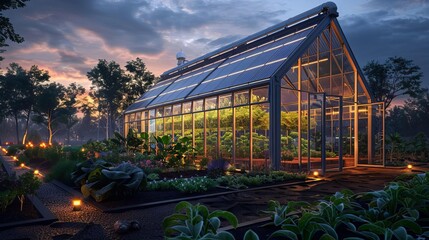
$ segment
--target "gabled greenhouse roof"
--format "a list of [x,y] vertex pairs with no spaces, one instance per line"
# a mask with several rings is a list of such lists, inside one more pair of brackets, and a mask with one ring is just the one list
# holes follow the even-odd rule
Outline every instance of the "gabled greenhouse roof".
[[221,48],[163,73],[160,80],[127,109],[126,113],[137,111],[171,103],[194,99],[224,91],[257,85],[266,82],[280,70],[293,65],[297,60],[299,56],[309,45],[329,24],[331,16],[338,16],[335,4],[328,2],[290,19]]

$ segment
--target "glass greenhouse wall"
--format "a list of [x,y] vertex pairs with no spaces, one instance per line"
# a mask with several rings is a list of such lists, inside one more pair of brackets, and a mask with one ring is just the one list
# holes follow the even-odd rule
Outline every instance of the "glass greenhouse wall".
[[166,72],[161,76],[161,80],[125,111],[125,135],[130,128],[140,132],[147,132],[156,136],[170,135],[176,138],[188,136],[197,152],[197,159],[226,158],[238,168],[250,169],[270,168],[292,170],[340,170],[344,167],[352,167],[360,165],[384,165],[384,107],[382,103],[374,103],[371,94],[336,18],[336,6],[328,3],[298,16]]

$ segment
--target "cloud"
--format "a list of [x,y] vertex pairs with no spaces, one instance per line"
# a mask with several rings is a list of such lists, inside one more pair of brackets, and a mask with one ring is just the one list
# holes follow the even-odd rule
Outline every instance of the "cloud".
[[404,1],[395,0],[391,1],[383,0],[371,1],[365,5],[369,10],[359,15],[348,15],[340,19],[340,23],[355,54],[362,67],[371,60],[377,60],[382,62],[389,57],[400,56],[413,60],[416,65],[420,66],[424,74],[423,81],[423,85],[427,87],[429,86],[429,55],[429,17],[425,15],[416,14],[420,11],[425,8],[429,10],[429,1],[425,0],[413,0],[404,5]]
[[80,56],[75,53],[66,52],[64,51],[60,51],[59,54],[61,58],[61,62],[66,63],[75,63],[80,64],[85,63],[86,59],[85,57]]

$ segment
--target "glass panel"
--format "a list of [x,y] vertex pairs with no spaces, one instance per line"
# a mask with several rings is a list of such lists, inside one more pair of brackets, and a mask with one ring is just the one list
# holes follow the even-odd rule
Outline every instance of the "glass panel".
[[211,98],[206,98],[205,101],[205,110],[209,110],[216,109],[217,107],[217,97],[209,97]]
[[233,143],[233,134],[232,130],[233,122],[233,112],[232,108],[225,108],[227,109],[223,109],[219,110],[220,122],[220,153],[221,157],[228,159],[232,159]]
[[230,107],[232,106],[232,95],[230,94],[225,94],[227,95],[223,95],[219,96],[219,108]]
[[180,115],[176,116],[173,116],[174,130],[173,133],[174,138],[176,139],[182,136],[182,116]]
[[172,106],[168,106],[164,107],[164,116],[171,116],[172,112]]
[[268,101],[268,87],[261,87],[263,88],[259,88],[253,89],[250,91],[252,92],[251,101],[252,103],[259,102],[263,102]]
[[193,139],[193,127],[192,114],[187,114],[183,115],[184,132],[183,134],[184,136],[189,138],[192,143]]
[[235,162],[239,168],[250,169],[250,164],[249,160],[250,154],[250,135],[249,131],[250,131],[249,127],[250,121],[249,106],[244,106],[240,107],[235,107],[235,128],[236,139],[235,147],[236,145],[235,154]]
[[183,111],[184,115],[186,113],[191,113],[192,107],[191,109],[192,103],[190,102],[187,102],[183,103]]
[[252,146],[253,150],[252,154],[253,158],[252,161],[252,165],[254,169],[270,169],[269,152],[269,103],[252,105],[252,124],[253,128],[252,137],[253,144]]
[[200,112],[198,113],[194,113],[194,120],[195,128],[193,132],[195,139],[195,147],[197,155],[200,158],[204,157],[204,112]]
[[155,119],[156,121],[156,136],[163,136],[164,134],[164,118],[159,118]]
[[243,91],[237,92],[234,93],[234,104],[235,106],[244,104],[248,104],[249,102],[249,91],[247,90]]
[[150,111],[149,109],[149,118],[151,119],[155,118],[155,109],[151,109]]
[[297,168],[297,160],[298,154],[297,150],[298,138],[298,117],[297,113],[298,107],[298,91],[281,88],[281,93],[281,153],[281,167],[288,170]]
[[156,117],[158,118],[159,117],[163,117],[164,111],[162,107],[161,108],[157,108],[156,111]]
[[197,101],[193,101],[193,112],[202,111],[203,109],[203,100],[195,100]]
[[182,106],[181,104],[177,104],[173,106],[173,115],[178,115],[182,113]]
[[214,111],[207,111],[206,114],[206,139],[207,153],[207,157],[214,159],[218,158],[219,153],[218,146],[218,118],[217,114],[218,114],[217,110],[212,110]]
[[165,117],[164,120],[165,121],[164,126],[164,135],[168,135],[172,136],[173,132],[172,131],[172,117]]

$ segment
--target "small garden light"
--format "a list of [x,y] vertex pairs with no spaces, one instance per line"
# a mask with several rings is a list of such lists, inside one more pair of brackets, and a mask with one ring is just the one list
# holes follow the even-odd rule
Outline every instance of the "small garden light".
[[39,170],[35,169],[37,170],[34,170],[34,175],[40,175],[40,174]]
[[13,160],[17,160],[17,157],[15,156],[13,156]]
[[318,171],[314,171],[313,174],[313,176],[318,177],[319,176],[319,172]]
[[23,164],[22,162],[20,165],[21,168],[24,168],[25,166],[24,162]]
[[85,152],[85,148],[82,148],[81,151],[84,152]]
[[73,207],[73,211],[80,211],[81,209],[81,207],[82,203],[80,199],[73,199],[72,202]]
[[411,170],[413,167],[410,163],[409,165],[408,163],[407,168]]

